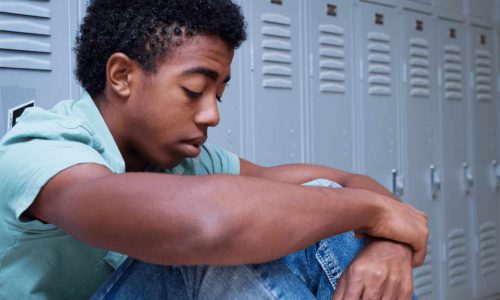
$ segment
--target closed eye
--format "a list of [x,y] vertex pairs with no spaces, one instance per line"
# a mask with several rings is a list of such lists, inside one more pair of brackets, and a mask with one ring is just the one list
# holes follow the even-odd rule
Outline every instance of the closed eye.
[[184,87],[182,87],[182,88],[184,92],[189,98],[196,99],[202,96],[202,93],[195,92],[188,89]]

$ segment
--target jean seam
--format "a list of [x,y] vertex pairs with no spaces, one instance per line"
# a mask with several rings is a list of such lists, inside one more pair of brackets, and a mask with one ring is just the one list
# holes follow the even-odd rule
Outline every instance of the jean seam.
[[340,269],[338,260],[334,254],[328,251],[326,247],[323,247],[323,243],[321,243],[319,248],[316,254],[316,258],[323,269],[323,270],[335,291],[338,280],[342,273],[341,269]]

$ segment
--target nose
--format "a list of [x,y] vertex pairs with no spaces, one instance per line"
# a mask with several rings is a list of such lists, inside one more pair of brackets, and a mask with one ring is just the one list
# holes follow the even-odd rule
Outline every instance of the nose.
[[220,116],[217,105],[217,101],[215,97],[210,97],[210,99],[206,99],[206,101],[200,101],[200,106],[198,111],[195,117],[195,122],[200,125],[206,125],[204,126],[214,127],[218,124],[220,120]]

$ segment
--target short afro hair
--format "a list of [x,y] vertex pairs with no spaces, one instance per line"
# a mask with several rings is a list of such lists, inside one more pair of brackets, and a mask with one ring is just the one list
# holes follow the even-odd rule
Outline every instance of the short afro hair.
[[245,22],[239,6],[235,4],[230,0],[92,0],[87,9],[87,13],[80,28],[80,32],[77,37],[75,50],[77,63],[76,75],[83,87],[93,98],[103,93],[106,83],[106,65],[109,58],[113,53],[120,52],[125,54],[135,61],[147,72],[154,72],[159,59],[167,57],[170,50],[181,44],[184,36],[188,37],[194,35],[214,35],[220,37],[230,48],[237,49],[246,38]]

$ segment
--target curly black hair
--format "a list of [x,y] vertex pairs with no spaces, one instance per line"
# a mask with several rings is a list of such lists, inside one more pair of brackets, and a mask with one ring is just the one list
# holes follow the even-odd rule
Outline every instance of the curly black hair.
[[138,63],[146,72],[155,72],[158,59],[167,57],[169,51],[183,43],[184,39],[194,35],[214,35],[219,37],[229,46],[234,49],[238,48],[246,38],[245,22],[239,6],[235,4],[230,0],[92,0],[87,9],[87,13],[80,28],[80,32],[77,37],[75,50],[77,63],[76,75],[81,84],[89,93],[93,97],[100,95],[104,90],[106,82],[106,65],[109,58],[113,53],[120,52],[125,54]]

